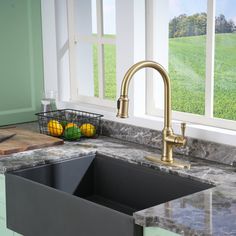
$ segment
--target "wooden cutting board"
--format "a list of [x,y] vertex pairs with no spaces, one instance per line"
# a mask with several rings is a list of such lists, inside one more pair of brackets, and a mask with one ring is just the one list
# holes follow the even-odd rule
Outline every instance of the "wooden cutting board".
[[9,138],[14,137],[12,136],[16,135],[16,133],[8,131],[9,130],[0,129],[0,142],[2,142],[8,139]]
[[5,155],[23,151],[29,150],[46,147],[63,144],[65,142],[64,141],[58,138],[49,136],[42,134],[22,129],[14,128],[10,128],[12,129],[3,129],[12,133],[16,133],[16,135],[0,143],[0,155]]

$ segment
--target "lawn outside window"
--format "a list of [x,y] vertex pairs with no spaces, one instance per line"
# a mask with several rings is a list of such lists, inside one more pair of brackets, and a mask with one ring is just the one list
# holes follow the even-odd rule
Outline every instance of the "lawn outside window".
[[[236,92],[235,63],[235,54],[233,53],[236,48],[235,19],[232,12],[236,15],[236,9],[231,0],[201,0],[197,2],[192,0],[171,0],[167,1],[159,0],[147,0],[147,17],[146,21],[147,31],[147,58],[160,62],[167,70],[171,78],[172,90],[172,101],[173,119],[187,121],[193,123],[201,124],[229,129],[236,130]],[[148,72],[147,89],[147,114],[157,116],[163,116],[163,87],[161,79],[152,72]],[[188,32],[184,35],[184,26],[179,30],[175,31],[177,36],[168,38],[174,24],[168,25],[172,22],[179,20],[185,21],[186,25],[191,19],[195,20],[192,25],[196,24],[196,18],[204,26],[199,29],[193,28],[193,34]],[[171,8],[175,4],[176,9],[182,7],[186,12],[182,12],[172,18],[168,16],[167,12],[172,13]],[[227,22],[227,26],[231,24],[232,31],[219,31],[222,22]],[[187,9],[187,5],[191,5],[191,11]],[[197,29],[203,31],[196,33]]]

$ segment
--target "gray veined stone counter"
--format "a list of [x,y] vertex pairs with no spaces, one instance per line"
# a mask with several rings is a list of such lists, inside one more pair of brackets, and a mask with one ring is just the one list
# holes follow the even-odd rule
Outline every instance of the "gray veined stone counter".
[[135,222],[140,225],[145,227],[154,226],[159,227],[184,235],[236,235],[236,168],[234,167],[204,161],[190,157],[180,156],[177,157],[191,162],[192,166],[190,170],[171,169],[167,167],[154,164],[145,160],[144,156],[148,154],[153,154],[159,151],[154,148],[148,148],[141,145],[130,143],[107,137],[101,137],[97,139],[89,139],[76,143],[65,143],[64,145],[30,151],[14,154],[9,156],[1,157],[0,162],[0,173],[27,167],[49,163],[57,162],[63,160],[78,157],[82,157],[88,154],[93,154],[97,152],[105,155],[132,163],[142,165],[165,172],[197,180],[208,183],[213,183],[216,187],[190,195],[134,213]]

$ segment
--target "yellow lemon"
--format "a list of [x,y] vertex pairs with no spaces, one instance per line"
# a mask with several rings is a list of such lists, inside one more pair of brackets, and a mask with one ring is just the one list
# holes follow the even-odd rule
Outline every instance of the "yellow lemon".
[[82,135],[86,136],[87,137],[92,137],[96,134],[96,130],[95,126],[89,123],[86,123],[82,125],[81,124],[80,128]]
[[49,121],[47,127],[48,125],[49,134],[53,136],[57,136],[57,137],[62,135],[63,131],[63,126],[56,120],[51,120]]

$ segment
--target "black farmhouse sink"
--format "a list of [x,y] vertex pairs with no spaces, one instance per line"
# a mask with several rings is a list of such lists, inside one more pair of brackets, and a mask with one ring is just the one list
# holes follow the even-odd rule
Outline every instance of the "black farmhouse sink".
[[142,236],[142,227],[134,224],[133,213],[140,210],[209,188],[209,185],[181,177],[165,173],[135,164],[130,163],[101,155],[73,159],[54,164],[49,164],[21,170],[10,172],[6,174],[7,216],[7,227],[25,236],[138,236]]

